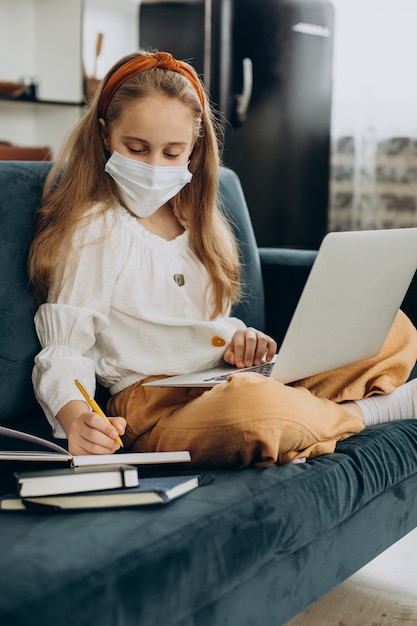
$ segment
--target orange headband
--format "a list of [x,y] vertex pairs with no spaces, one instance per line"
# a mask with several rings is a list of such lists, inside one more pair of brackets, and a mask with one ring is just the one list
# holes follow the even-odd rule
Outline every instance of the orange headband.
[[187,78],[195,90],[200,100],[203,109],[204,111],[204,94],[199,80],[189,65],[181,61],[176,60],[170,53],[162,52],[158,53],[143,55],[134,58],[128,61],[118,68],[109,78],[102,90],[99,100],[98,109],[99,117],[104,117],[108,106],[111,99],[117,90],[125,81],[139,73],[143,72],[155,67],[178,72]]

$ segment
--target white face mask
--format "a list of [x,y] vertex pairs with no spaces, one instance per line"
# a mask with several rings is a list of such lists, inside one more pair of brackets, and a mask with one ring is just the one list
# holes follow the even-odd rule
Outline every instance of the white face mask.
[[114,151],[105,166],[105,170],[114,180],[117,184],[127,207],[138,217],[148,217],[174,196],[193,178],[188,169],[188,164],[179,166],[165,166],[157,167],[125,157]]

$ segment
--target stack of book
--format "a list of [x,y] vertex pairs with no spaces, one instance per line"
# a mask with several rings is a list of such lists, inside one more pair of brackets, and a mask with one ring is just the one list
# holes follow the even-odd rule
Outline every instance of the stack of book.
[[[199,479],[197,475],[153,477],[139,478],[138,466],[183,463],[191,460],[188,451],[141,453],[123,453],[111,455],[98,455],[74,456],[57,444],[32,435],[0,426],[0,469],[12,468],[19,471],[12,471],[14,490],[0,496],[0,510],[35,510],[68,509],[77,510],[101,508],[115,508],[167,503],[199,486]],[[34,471],[33,466],[42,468]]]

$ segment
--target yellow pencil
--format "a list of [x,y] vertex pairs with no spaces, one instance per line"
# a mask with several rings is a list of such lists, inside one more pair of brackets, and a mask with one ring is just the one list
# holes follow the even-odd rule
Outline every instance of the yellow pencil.
[[[93,398],[90,397],[86,390],[78,380],[75,380],[75,384],[84,397],[87,402],[94,412],[102,417],[110,423],[110,421]],[[114,439],[118,442],[121,447],[123,447],[123,443],[119,435]]]

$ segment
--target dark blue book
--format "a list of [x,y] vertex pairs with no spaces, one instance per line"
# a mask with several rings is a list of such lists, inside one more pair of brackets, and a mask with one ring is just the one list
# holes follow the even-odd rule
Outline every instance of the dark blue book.
[[71,494],[21,498],[15,496],[5,496],[0,501],[0,509],[5,510],[76,510],[81,510],[107,508],[122,508],[149,505],[159,505],[168,503],[198,487],[199,475],[189,475],[187,476],[174,476],[141,478],[139,486],[135,487]]

